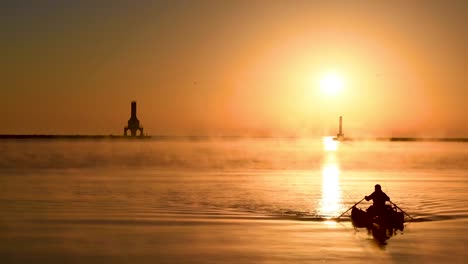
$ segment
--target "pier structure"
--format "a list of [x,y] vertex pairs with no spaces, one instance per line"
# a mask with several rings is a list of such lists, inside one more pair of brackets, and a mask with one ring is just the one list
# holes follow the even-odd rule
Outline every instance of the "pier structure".
[[138,130],[139,132],[139,136],[143,137],[144,136],[143,132],[143,128],[140,124],[140,122],[137,117],[137,114],[136,101],[132,101],[131,104],[131,116],[129,120],[128,121],[128,126],[124,127],[124,136],[128,136],[127,133],[129,129],[130,131],[130,136],[132,137],[136,137],[137,135]]
[[342,116],[340,116],[339,119],[339,131],[336,137],[336,140],[344,140],[344,135],[342,129]]

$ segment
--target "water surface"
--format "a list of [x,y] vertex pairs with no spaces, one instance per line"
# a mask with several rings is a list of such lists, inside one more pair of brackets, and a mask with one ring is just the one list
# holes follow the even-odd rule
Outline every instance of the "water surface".
[[[392,263],[411,262],[417,263],[462,262],[468,255],[464,246],[468,241],[462,234],[468,230],[468,210],[465,195],[468,185],[468,149],[466,143],[444,142],[338,142],[319,139],[237,138],[193,140],[178,138],[147,141],[116,141],[14,140],[0,141],[0,207],[2,211],[0,222],[0,258],[9,263],[39,262],[150,263],[206,263],[313,262],[317,261],[353,263],[371,259]],[[327,220],[336,217],[373,190],[375,183],[380,183],[392,200],[418,221],[407,224],[404,233],[392,238],[385,247],[378,246],[364,230],[356,232],[346,216],[339,222]],[[361,203],[365,209],[370,203]]]

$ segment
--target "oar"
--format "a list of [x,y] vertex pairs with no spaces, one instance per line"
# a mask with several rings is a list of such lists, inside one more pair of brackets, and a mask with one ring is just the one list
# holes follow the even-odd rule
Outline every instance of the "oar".
[[345,214],[354,207],[365,199],[364,197],[363,199],[362,199],[351,207],[344,212],[339,216],[335,219],[337,220]]
[[416,220],[412,217],[407,213],[399,207],[394,203],[391,201],[389,202],[392,204],[402,212],[410,218],[410,219],[414,220]]

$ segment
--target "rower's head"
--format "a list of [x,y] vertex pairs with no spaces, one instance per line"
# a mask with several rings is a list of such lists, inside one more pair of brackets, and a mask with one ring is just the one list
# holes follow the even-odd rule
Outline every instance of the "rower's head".
[[375,185],[375,190],[377,191],[381,191],[381,186],[378,184]]

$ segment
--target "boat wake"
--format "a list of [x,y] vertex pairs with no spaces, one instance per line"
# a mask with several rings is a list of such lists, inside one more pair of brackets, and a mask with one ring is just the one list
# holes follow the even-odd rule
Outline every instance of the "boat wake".
[[422,217],[418,217],[411,221],[412,222],[425,222],[444,221],[451,220],[464,219],[468,218],[468,215],[430,215],[432,216]]
[[[292,210],[279,210],[263,211],[261,212],[253,210],[249,210],[249,212],[247,213],[261,215],[269,219],[288,220],[302,221],[319,222],[333,221],[340,222],[351,222],[351,218],[348,214],[338,218],[338,216],[330,215],[322,215],[312,212]],[[419,215],[415,214],[412,219],[406,216],[405,217],[405,223],[430,222],[451,220],[464,219],[468,218],[468,215],[463,214],[461,215],[441,215],[437,214],[427,215]]]

